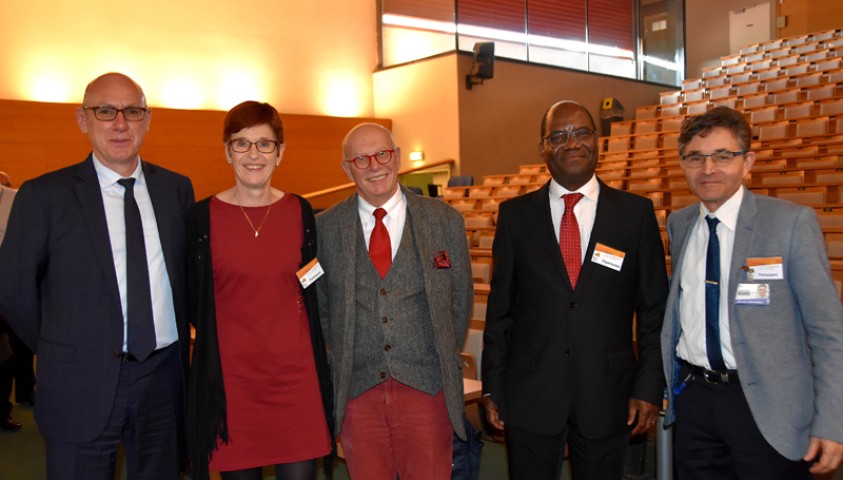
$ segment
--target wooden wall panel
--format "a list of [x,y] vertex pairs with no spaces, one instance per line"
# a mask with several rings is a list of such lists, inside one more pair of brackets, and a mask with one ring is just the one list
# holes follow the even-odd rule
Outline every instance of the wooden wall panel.
[[776,16],[786,16],[786,27],[776,29],[776,38],[784,38],[839,28],[843,25],[843,3],[838,0],[782,0],[776,2]]
[[[86,136],[80,132],[75,120],[75,105],[7,100],[0,100],[0,170],[10,175],[15,185],[49,171],[80,162],[91,150]],[[225,111],[196,111],[155,108],[148,133],[140,155],[149,161],[189,176],[200,199],[230,187],[234,181],[233,173],[225,161],[222,139],[222,127]],[[340,167],[342,138],[353,126],[363,121],[374,121],[391,128],[391,121],[383,119],[333,117],[282,113],[285,129],[286,151],[281,165],[274,175],[273,185],[283,190],[302,194],[332,187],[349,181]],[[336,200],[336,195],[328,205],[318,205],[324,209]]]

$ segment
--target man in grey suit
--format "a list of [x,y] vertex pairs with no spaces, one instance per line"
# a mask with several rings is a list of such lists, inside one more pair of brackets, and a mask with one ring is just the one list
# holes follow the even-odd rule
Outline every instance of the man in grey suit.
[[185,311],[185,213],[195,200],[190,179],[140,159],[138,154],[152,117],[141,87],[125,75],[108,72],[89,83],[75,120],[94,150],[84,161],[24,182],[15,198],[0,256],[0,309],[16,333],[38,356],[38,396],[34,417],[45,439],[48,479],[106,480],[114,478],[118,445],[124,445],[128,478],[179,479],[182,447],[184,382],[190,338]]
[[464,407],[460,353],[468,325],[474,295],[463,217],[445,203],[416,195],[398,184],[400,152],[390,132],[379,124],[365,123],[354,127],[344,139],[342,168],[357,187],[357,192],[317,217],[318,257],[325,274],[318,282],[321,321],[328,346],[333,377],[336,423],[352,479],[394,480],[399,473],[401,480],[444,480],[450,478],[453,433],[464,439],[463,415]]
[[669,215],[668,224],[673,273],[661,340],[666,379],[670,388],[666,425],[675,423],[675,457],[679,479],[800,479],[835,470],[843,456],[843,310],[832,279],[820,229],[812,209],[750,192],[741,185],[756,159],[750,148],[751,130],[742,113],[721,106],[684,122],[679,139],[681,163],[689,188],[701,201]]

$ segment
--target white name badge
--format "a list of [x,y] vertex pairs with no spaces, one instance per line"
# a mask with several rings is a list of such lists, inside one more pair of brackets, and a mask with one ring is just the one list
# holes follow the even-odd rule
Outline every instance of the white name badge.
[[597,243],[595,247],[591,261],[594,263],[607,267],[616,271],[620,271],[625,257],[625,253],[607,246],[601,243]]
[[303,288],[307,288],[314,282],[324,274],[324,272],[316,257],[299,270],[296,274]]
[[770,305],[770,288],[768,284],[762,284],[739,284],[736,294],[736,304],[751,305]]
[[746,259],[746,265],[744,269],[747,271],[749,280],[757,281],[772,280],[783,280],[783,261],[782,257],[751,257]]

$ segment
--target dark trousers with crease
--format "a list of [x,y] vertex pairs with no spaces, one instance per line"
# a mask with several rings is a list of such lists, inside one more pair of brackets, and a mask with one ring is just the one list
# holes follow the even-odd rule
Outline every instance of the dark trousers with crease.
[[45,437],[48,480],[113,480],[115,471],[118,446],[123,444],[128,478],[134,480],[178,480],[183,456],[182,446],[183,430],[183,386],[178,344],[173,344],[163,349],[143,362],[131,361],[122,363],[114,404],[108,421],[101,435],[89,442],[73,443]]
[[559,480],[562,469],[566,442],[569,450],[573,480],[617,480],[623,478],[625,455],[630,436],[628,431],[605,438],[595,439],[585,438],[570,421],[568,425],[559,435],[545,435],[521,429],[507,423],[505,433],[510,480]]
[[[739,382],[727,384],[709,384],[703,379],[695,379],[675,398],[676,416],[674,439],[674,455],[678,480],[808,480],[814,477],[808,472],[809,464],[801,460],[793,461],[782,456],[764,439],[753,418]],[[682,377],[688,374],[680,371]]]

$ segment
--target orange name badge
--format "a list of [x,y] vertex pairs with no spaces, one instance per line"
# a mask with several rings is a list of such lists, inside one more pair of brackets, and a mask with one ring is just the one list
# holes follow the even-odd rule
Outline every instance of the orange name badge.
[[746,260],[746,269],[749,279],[758,281],[763,280],[783,280],[783,257],[748,257]]
[[324,271],[319,263],[317,258],[314,258],[303,267],[295,273],[296,274],[303,288],[307,288],[309,286],[324,274]]
[[598,242],[595,246],[591,261],[594,263],[604,266],[617,271],[620,271],[625,257],[625,253],[619,250],[610,247],[604,244]]

